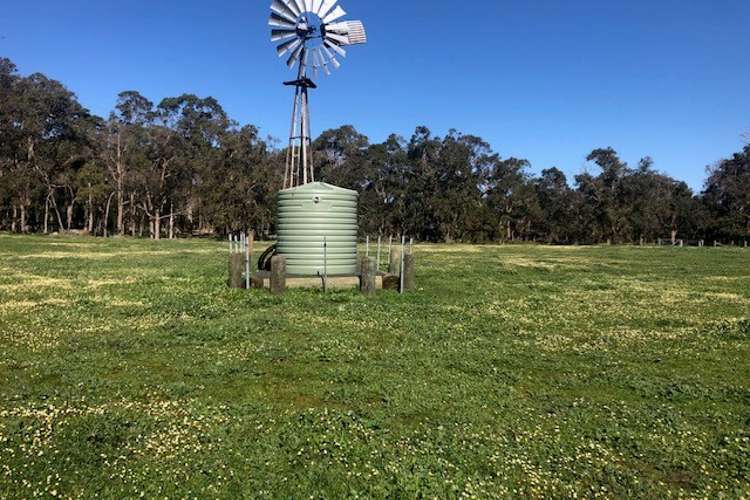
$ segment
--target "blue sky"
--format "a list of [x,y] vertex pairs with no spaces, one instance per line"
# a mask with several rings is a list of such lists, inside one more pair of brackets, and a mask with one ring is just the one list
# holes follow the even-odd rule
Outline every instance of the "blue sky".
[[[409,137],[417,125],[425,124],[440,136],[451,128],[484,137],[500,155],[528,157],[536,171],[556,165],[571,176],[587,168],[585,157],[593,148],[612,146],[632,165],[647,154],[655,159],[656,167],[700,189],[707,165],[742,148],[742,133],[750,131],[750,39],[747,34],[750,4],[747,0],[628,0],[476,0],[472,1],[422,0],[342,0],[350,18],[364,20],[371,43],[352,49],[341,70],[321,82],[311,99],[314,133],[350,122],[373,141],[383,141],[391,131]],[[121,0],[40,0],[21,2],[6,0],[0,12],[0,56],[10,57],[24,74],[39,71],[64,82],[92,112],[107,115],[119,91],[137,89],[154,101],[184,92],[216,97],[234,119],[261,127],[262,132],[282,139],[287,133],[291,104],[291,91],[280,84],[291,75],[272,49],[266,24],[269,0]]]

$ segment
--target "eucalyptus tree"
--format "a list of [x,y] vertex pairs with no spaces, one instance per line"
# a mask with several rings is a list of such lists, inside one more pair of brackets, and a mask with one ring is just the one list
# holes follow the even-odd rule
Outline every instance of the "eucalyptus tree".
[[600,234],[609,241],[619,242],[628,240],[630,226],[628,218],[629,208],[626,197],[627,191],[623,180],[631,173],[627,164],[621,160],[613,148],[596,149],[587,156],[587,161],[595,163],[601,170],[600,175],[593,180],[593,184],[587,186],[587,194],[593,194],[591,190],[597,191],[596,196],[592,199],[596,204],[597,221],[600,226]]
[[366,187],[361,192],[360,205],[361,219],[364,225],[363,230],[369,234],[377,234],[383,237],[393,236],[401,233],[404,228],[401,222],[404,218],[405,210],[405,202],[411,179],[407,159],[406,142],[402,137],[392,134],[383,143],[370,145],[365,154],[366,165],[365,170],[368,174],[368,181]]
[[267,144],[260,138],[258,129],[253,126],[245,126],[238,130],[234,129],[226,131],[222,137],[221,149],[217,150],[219,157],[212,167],[211,175],[204,178],[196,192],[201,201],[201,218],[213,231],[220,232],[235,230],[254,230],[261,235],[267,235],[272,225],[275,206],[275,195],[283,186],[283,157],[280,153],[269,150]]
[[429,195],[434,199],[432,204],[441,239],[446,242],[457,240],[471,241],[474,234],[481,230],[478,217],[483,203],[483,188],[492,172],[497,156],[492,151],[488,143],[476,136],[462,134],[452,129],[441,142],[434,169],[437,176],[437,189]]
[[539,201],[530,187],[530,176],[527,171],[531,164],[527,160],[515,158],[502,159],[498,156],[494,159],[493,164],[488,176],[486,199],[490,211],[493,215],[495,229],[499,238],[509,241],[514,241],[519,233],[527,233],[531,215],[534,210],[528,210],[523,206]]
[[[111,179],[116,206],[115,230],[119,236],[125,235],[125,216],[126,206],[130,207],[131,231],[134,231],[136,214],[135,207],[136,187],[134,183],[135,172],[144,166],[146,152],[148,145],[148,129],[154,117],[154,104],[138,92],[130,90],[122,92],[118,95],[115,110],[110,116],[107,125],[106,146],[103,150],[107,171]],[[105,217],[105,225],[109,218]],[[106,210],[107,216],[110,210]]]
[[426,241],[439,241],[441,237],[436,203],[436,193],[440,193],[440,175],[438,165],[442,142],[439,137],[433,136],[429,128],[425,126],[417,126],[407,145],[407,164],[409,181],[404,206],[403,228],[406,232]]
[[565,174],[559,168],[553,167],[542,171],[540,177],[535,182],[541,217],[539,221],[540,235],[550,243],[564,243],[571,242],[576,239],[573,221],[575,217],[574,194],[568,184]]
[[682,236],[691,237],[700,236],[699,227],[702,218],[700,212],[700,203],[690,187],[684,182],[664,176],[660,179],[666,184],[668,191],[668,201],[666,209],[666,220],[670,233],[673,244],[676,244],[678,237]]
[[341,127],[324,131],[313,143],[315,175],[317,180],[321,180],[325,182],[343,187],[358,190],[367,188],[369,173],[367,169],[366,153],[369,146],[369,140],[366,136],[361,134],[352,125],[346,125]]
[[[16,82],[19,78],[16,66],[8,59],[0,57],[0,205],[6,214],[5,218],[10,221],[9,225],[15,232],[16,226],[17,210],[14,195],[14,190],[12,186],[15,163],[15,147],[17,142],[15,117],[15,94],[14,90]],[[0,215],[0,229],[3,224],[3,217]]]
[[708,178],[705,184],[703,196],[712,219],[711,230],[715,237],[730,240],[737,238],[744,239],[750,239],[750,144],[740,152],[735,154],[731,158],[723,160],[710,169]]
[[[89,113],[79,104],[74,95],[60,83],[36,72],[28,77],[16,79],[14,87],[14,95],[11,99],[15,104],[10,118],[13,123],[14,143],[13,161],[16,167],[15,178],[19,203],[22,229],[26,230],[28,210],[32,207],[35,193],[44,188],[44,215],[41,222],[46,233],[50,206],[55,212],[60,230],[65,228],[57,201],[57,190],[64,186],[60,183],[66,170],[75,164],[79,153],[79,142],[82,136],[80,122],[89,119]],[[75,200],[74,196],[69,201],[71,211]]]
[[195,212],[204,206],[200,194],[206,191],[199,188],[214,177],[223,160],[222,148],[230,132],[236,128],[236,123],[230,119],[219,103],[213,98],[200,98],[191,94],[185,94],[178,97],[165,99],[159,104],[159,115],[163,123],[175,132],[181,146],[177,153],[171,176],[171,190],[169,204],[170,229],[174,224],[174,219],[177,215],[184,216],[192,223]]

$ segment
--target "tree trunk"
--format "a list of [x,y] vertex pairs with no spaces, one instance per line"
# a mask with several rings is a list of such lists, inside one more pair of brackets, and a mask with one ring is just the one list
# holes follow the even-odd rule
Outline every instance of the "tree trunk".
[[14,203],[12,206],[12,211],[11,232],[15,233],[17,229],[17,223],[18,211],[17,207]]
[[45,235],[48,234],[48,230],[49,210],[49,198],[48,196],[45,200],[44,222],[43,225],[43,232]]
[[157,241],[161,239],[161,214],[159,209],[154,209],[154,238]]
[[172,240],[174,239],[174,218],[173,203],[170,203],[170,207],[169,226],[169,239]]
[[20,206],[20,220],[21,230],[22,234],[27,232],[26,217],[27,216],[26,211],[26,206],[22,203]]
[[122,156],[123,156],[121,141],[122,132],[120,127],[118,130],[117,143],[117,152],[116,169],[117,177],[116,182],[117,204],[117,233],[120,237],[124,235],[124,195],[123,191],[124,177],[124,168]]
[[48,197],[52,204],[53,209],[54,208],[58,223],[58,231],[62,232],[64,229],[64,227],[59,209],[58,209],[53,190],[50,190]]
[[136,237],[136,212],[135,197],[135,193],[131,192],[130,195],[130,209],[131,215],[130,213],[131,233],[132,237]]
[[671,234],[671,239],[673,247],[677,242],[677,231],[676,229],[672,229]]
[[73,216],[74,205],[72,201],[70,204],[66,206],[66,228],[68,232],[71,231]]
[[110,203],[108,202],[106,206],[103,221],[103,237],[106,238],[108,237],[108,220],[110,207]]
[[124,203],[121,185],[118,185],[117,204],[117,231],[118,235],[123,236],[124,234]]
[[91,183],[88,184],[89,189],[88,204],[88,224],[87,229],[90,235],[93,232],[94,224],[93,196],[91,192]]
[[108,221],[111,203],[111,201],[115,193],[113,193],[115,192],[111,193],[109,197],[106,205],[104,218],[103,225],[103,235],[106,239],[108,236]]

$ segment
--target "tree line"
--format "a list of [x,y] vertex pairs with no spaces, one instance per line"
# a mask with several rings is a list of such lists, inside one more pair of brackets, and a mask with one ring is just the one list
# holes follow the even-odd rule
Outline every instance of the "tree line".
[[[274,233],[275,195],[282,186],[286,152],[260,136],[258,127],[235,123],[215,99],[186,94],[153,103],[134,90],[119,93],[115,108],[106,119],[91,114],[63,84],[38,73],[22,77],[11,60],[0,58],[0,230],[23,233],[77,231],[99,236],[125,235],[158,239],[200,235],[223,235],[230,231],[254,229],[263,237]],[[745,240],[750,238],[750,146],[711,167],[702,192],[696,194],[684,183],[658,171],[649,157],[630,167],[612,148],[594,149],[586,159],[597,169],[574,176],[571,183],[560,169],[551,167],[534,176],[526,159],[502,157],[480,138],[453,130],[443,137],[434,136],[427,127],[418,127],[408,140],[395,134],[375,145],[349,125],[322,133],[313,143],[317,179],[361,192],[361,233],[391,235],[404,232],[420,240],[445,242],[532,241],[555,243],[627,243],[665,239]]]

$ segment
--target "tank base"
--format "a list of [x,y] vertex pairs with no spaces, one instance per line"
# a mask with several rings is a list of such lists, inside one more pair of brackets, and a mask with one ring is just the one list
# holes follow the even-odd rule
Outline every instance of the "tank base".
[[[338,276],[327,276],[327,288],[330,290],[349,290],[359,288],[359,275],[340,275]],[[320,289],[322,286],[322,277],[298,276],[287,274],[287,288],[294,289]],[[270,280],[270,273],[264,272],[259,272],[254,275],[254,279],[258,284],[263,283],[263,288],[269,288]],[[376,288],[382,290],[384,273],[379,273],[376,279]]]

